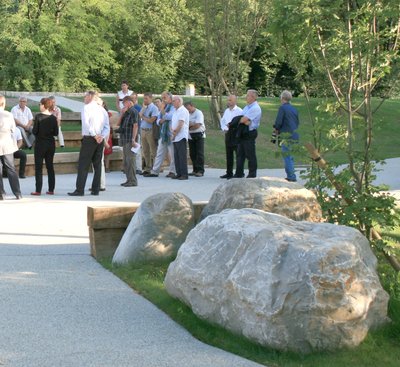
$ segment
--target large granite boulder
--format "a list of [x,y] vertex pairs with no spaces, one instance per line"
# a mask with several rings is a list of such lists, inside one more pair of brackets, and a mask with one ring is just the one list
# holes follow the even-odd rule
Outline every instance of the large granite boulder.
[[252,179],[232,179],[220,185],[214,192],[211,198],[201,214],[201,220],[210,215],[218,213],[225,209],[235,209],[250,208],[259,209],[268,212],[279,214],[298,221],[304,220],[314,222],[320,222],[322,217],[321,208],[313,192],[296,183],[290,182],[279,178],[264,177]]
[[169,260],[175,257],[180,246],[185,240],[188,233],[194,226],[194,210],[192,201],[186,196],[180,193],[161,193],[152,196],[143,201],[130,222],[121,240],[112,260],[113,264],[118,264],[152,262],[161,262]]
[[375,269],[377,262],[366,238],[353,228],[325,223],[297,222],[282,216],[253,209],[226,210],[221,213],[207,217],[190,232],[175,261],[170,264],[165,281],[167,292],[190,306],[196,315],[246,337],[260,344],[281,350],[289,350],[302,353],[356,346],[365,338],[369,329],[387,322],[387,310],[388,296],[381,286]]

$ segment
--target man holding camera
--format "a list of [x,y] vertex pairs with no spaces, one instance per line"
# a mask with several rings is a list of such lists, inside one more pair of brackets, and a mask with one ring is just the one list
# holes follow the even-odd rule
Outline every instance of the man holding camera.
[[292,144],[298,142],[299,138],[297,131],[299,124],[298,110],[290,104],[292,98],[292,94],[286,90],[281,93],[281,105],[278,112],[274,126],[275,132],[278,137],[283,133],[288,137],[283,136],[282,144],[281,145],[285,167],[285,170],[287,175],[286,180],[290,182],[296,182],[297,180],[294,167],[294,160],[290,153]]

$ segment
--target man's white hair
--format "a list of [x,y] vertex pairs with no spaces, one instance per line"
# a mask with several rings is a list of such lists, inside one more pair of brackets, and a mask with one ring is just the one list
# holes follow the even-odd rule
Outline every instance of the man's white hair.
[[280,98],[285,101],[290,102],[292,98],[292,93],[290,91],[286,90],[284,90],[281,94]]
[[183,103],[183,98],[180,96],[175,95],[174,97],[173,95],[173,100],[176,99],[178,99],[182,105]]
[[258,98],[258,94],[257,90],[253,89],[249,89],[248,91],[247,89],[247,93],[249,93],[253,94],[253,95],[256,99]]

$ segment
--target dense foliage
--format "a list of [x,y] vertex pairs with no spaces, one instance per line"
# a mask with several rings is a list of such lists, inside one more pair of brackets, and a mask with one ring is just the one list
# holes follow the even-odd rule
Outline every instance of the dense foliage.
[[[128,79],[138,92],[149,90],[157,92],[167,89],[182,92],[188,83],[195,83],[198,91],[210,93],[214,88],[219,92],[242,91],[246,88],[254,51],[258,48],[258,55],[263,54],[264,45],[260,38],[262,30],[267,29],[265,1],[253,0],[152,0],[123,0],[112,2],[105,0],[3,0],[0,4],[0,15],[3,20],[0,26],[0,90],[49,90],[82,91],[93,86],[103,91],[114,91],[123,79]],[[258,84],[253,82],[253,87],[261,87],[265,79],[256,77]]]

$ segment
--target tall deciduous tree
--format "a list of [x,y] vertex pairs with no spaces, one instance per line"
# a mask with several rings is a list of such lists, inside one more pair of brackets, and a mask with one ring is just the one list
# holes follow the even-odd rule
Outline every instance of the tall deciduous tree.
[[267,1],[247,0],[236,1],[232,0],[198,0],[190,2],[192,9],[203,20],[204,28],[204,40],[201,57],[206,78],[211,97],[211,105],[214,119],[217,120],[217,112],[222,109],[221,94],[241,93],[248,82],[249,65],[257,46],[260,33],[267,21]]
[[[344,209],[339,202],[332,220],[343,221],[347,224],[352,223],[367,235],[371,234],[371,228],[375,222],[390,222],[391,199],[380,196],[372,183],[374,167],[373,156],[373,143],[374,131],[377,127],[373,117],[380,104],[374,107],[372,98],[374,90],[383,79],[398,80],[398,74],[400,58],[399,48],[400,36],[400,3],[394,0],[341,0],[311,0],[303,1],[288,0],[284,1],[274,1],[275,17],[280,26],[282,35],[292,50],[299,50],[303,60],[312,60],[314,68],[323,73],[330,84],[336,103],[339,123],[335,139],[343,138],[343,147],[347,156],[348,168],[340,173],[346,185],[341,195],[346,195],[347,201],[353,203],[351,210]],[[292,60],[300,59],[295,56]],[[378,147],[380,142],[375,142]]]

